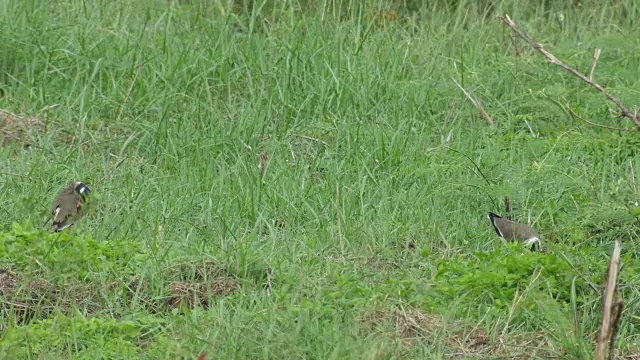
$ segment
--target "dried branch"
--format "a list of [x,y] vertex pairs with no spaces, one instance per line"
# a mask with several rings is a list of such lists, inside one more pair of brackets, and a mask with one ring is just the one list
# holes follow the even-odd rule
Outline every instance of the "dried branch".
[[471,102],[476,108],[480,114],[482,118],[486,121],[488,125],[495,127],[495,124],[484,109],[478,100],[476,99],[467,91],[454,79],[453,80],[454,82]]
[[525,119],[524,121],[530,131],[530,135],[531,134],[533,138],[537,138],[538,137],[530,125],[529,122]]
[[[507,25],[522,39],[537,51],[548,59],[549,62],[562,68],[569,72],[597,90],[605,95],[607,99],[616,104],[620,111],[621,116],[627,118],[634,123],[637,128],[636,131],[640,131],[640,120],[638,119],[637,112],[631,113],[622,103],[599,84],[591,80],[581,73],[560,61],[552,54],[544,49],[542,45],[535,42],[530,38],[521,30],[518,28],[508,15],[506,15],[500,20]],[[595,67],[595,59],[594,63],[593,67]]]
[[[520,55],[520,50],[515,36],[513,32],[514,31],[509,31],[509,40],[514,51],[515,60],[514,65],[514,76],[517,77],[518,73],[518,59]],[[502,22],[502,29],[503,41],[503,45],[506,49],[507,45],[507,41],[505,39],[505,30],[507,26],[505,22]]]
[[[636,184],[635,174],[633,166],[633,163],[631,159],[628,160],[628,161],[630,169],[631,180],[632,186],[634,193],[635,194],[637,195],[638,191]],[[636,201],[636,206],[638,205]]]
[[620,243],[616,241],[614,247],[613,253],[607,270],[605,274],[605,290],[602,301],[602,320],[599,335],[597,341],[596,360],[603,360],[606,346],[609,342],[609,356],[612,360],[615,338],[618,327],[623,304],[621,299],[617,291],[617,278],[620,265]]
[[595,68],[597,64],[600,54],[601,50],[598,48],[596,48],[594,54],[594,56],[591,69],[589,76],[589,80],[592,81]]
[[510,200],[508,196],[505,196],[504,205],[505,203],[505,214],[506,218],[507,218],[511,220],[511,217],[510,213],[511,209],[510,204]]
[[615,290],[615,302],[612,309],[614,313],[612,317],[612,322],[610,330],[609,353],[609,358],[610,360],[614,359],[615,341],[619,328],[621,316],[623,309],[623,301],[619,294],[617,290]]
[[569,104],[565,104],[565,106],[572,116],[590,125],[597,127],[605,128],[611,130],[627,132],[636,132],[640,131],[640,129],[620,128],[594,123],[581,117],[570,108]]

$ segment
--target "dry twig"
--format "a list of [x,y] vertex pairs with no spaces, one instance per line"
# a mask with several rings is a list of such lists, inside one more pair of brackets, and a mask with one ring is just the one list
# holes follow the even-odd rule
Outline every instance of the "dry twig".
[[[633,166],[633,163],[631,159],[628,160],[628,161],[630,169],[631,181],[632,186],[634,194],[638,195],[638,190],[636,184],[635,174]],[[636,200],[635,202],[635,206],[638,206],[638,202]]]
[[600,55],[600,51],[602,51],[598,48],[596,48],[594,54],[594,56],[591,69],[589,76],[589,80],[592,81],[593,79],[593,75]]
[[602,300],[602,320],[599,335],[597,341],[596,360],[603,360],[606,346],[609,342],[609,359],[613,359],[615,339],[623,306],[623,302],[617,290],[617,278],[620,265],[620,243],[616,241],[614,247],[613,253],[607,270],[605,274],[605,289]]
[[495,124],[484,109],[479,101],[475,98],[466,90],[454,79],[453,80],[454,82],[471,102],[476,108],[480,114],[482,118],[486,121],[488,125],[495,127]]
[[505,196],[504,204],[505,206],[505,214],[506,218],[510,219],[511,221],[511,214],[510,216],[511,209],[510,204],[510,200],[508,196]]
[[573,111],[569,105],[570,104],[565,104],[566,108],[573,117],[578,119],[592,126],[604,128],[611,130],[627,132],[635,132],[639,131],[637,129],[629,128],[621,128],[605,125],[594,123],[590,121],[583,118]]
[[[507,14],[501,19],[504,24],[509,26],[518,36],[526,42],[538,52],[547,58],[549,63],[559,66],[605,95],[606,98],[615,104],[620,110],[620,116],[628,118],[637,128],[633,130],[625,130],[630,131],[640,132],[640,121],[638,118],[637,112],[631,113],[622,103],[622,102],[613,96],[605,89],[600,85],[584,75],[559,60],[552,54],[543,48],[541,44],[537,43],[530,38],[521,30],[520,30]],[[610,127],[602,125],[594,125],[594,123],[588,122],[589,123],[595,126],[604,127],[613,130],[620,130],[622,129]],[[594,62],[592,68],[592,72],[598,59],[594,55]]]

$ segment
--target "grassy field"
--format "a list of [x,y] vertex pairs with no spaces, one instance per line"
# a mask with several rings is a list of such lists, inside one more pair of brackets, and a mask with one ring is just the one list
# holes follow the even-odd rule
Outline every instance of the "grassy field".
[[[640,5],[632,0],[567,2],[383,1],[239,1],[207,0],[67,1],[1,0],[0,9],[0,213],[1,359],[226,358],[386,359],[391,358],[593,358],[600,317],[601,281],[616,239],[623,245],[619,289],[625,303],[615,348],[619,356],[640,357],[640,208],[640,134],[596,128],[571,116],[564,104],[589,121],[632,128],[628,121],[615,118],[615,105],[568,73],[552,65],[503,27],[497,17],[505,14],[561,60],[588,75],[595,47],[603,49],[593,78],[631,109],[639,105],[640,71]],[[71,180],[84,180],[93,190],[89,215],[68,232],[49,234],[43,225],[55,195]],[[499,240],[486,217],[488,211],[504,214],[503,197],[510,196],[514,218],[531,223],[542,234],[544,253],[530,253]],[[497,126],[488,126],[455,82],[478,98]]]

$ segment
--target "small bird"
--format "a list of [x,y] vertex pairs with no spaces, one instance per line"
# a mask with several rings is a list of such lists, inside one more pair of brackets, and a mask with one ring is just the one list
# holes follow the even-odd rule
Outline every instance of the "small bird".
[[56,198],[53,203],[52,209],[53,221],[51,228],[52,231],[59,232],[71,226],[85,215],[82,207],[91,191],[83,182],[71,182],[68,187],[63,190]]
[[532,228],[526,224],[517,223],[505,218],[503,218],[489,211],[488,216],[497,234],[501,237],[512,242],[517,241],[528,246],[531,245],[531,251],[536,251],[536,248],[540,248],[540,241],[538,233]]

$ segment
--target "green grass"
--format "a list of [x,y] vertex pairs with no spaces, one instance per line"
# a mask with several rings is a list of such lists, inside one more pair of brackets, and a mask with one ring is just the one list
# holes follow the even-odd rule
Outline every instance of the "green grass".
[[[592,127],[570,116],[563,104],[595,122],[629,126],[609,114],[614,105],[563,70],[550,64],[518,40],[518,55],[496,16],[506,14],[554,55],[585,74],[590,70],[594,47],[603,49],[594,77],[632,110],[637,105],[640,62],[637,18],[640,8],[634,1],[524,4],[520,2],[379,1],[309,2],[299,1],[41,1],[4,0],[0,6],[0,108],[23,117],[7,122],[0,112],[0,133],[5,139],[0,152],[0,294],[2,298],[0,353],[3,358],[198,358],[389,358],[593,357],[600,316],[599,285],[615,241],[621,241],[623,264],[618,285],[625,305],[617,340],[618,354],[640,354],[640,262],[639,233],[640,139],[637,133],[619,133]],[[49,234],[42,227],[57,191],[76,178],[93,189],[92,212],[69,233]],[[515,217],[531,223],[542,235],[546,254],[527,252],[498,240],[485,215],[489,211],[504,213],[503,196],[510,196]],[[498,126],[489,128],[456,85],[456,81],[477,96]],[[267,168],[260,174],[260,154],[267,153]],[[377,16],[394,12],[397,20]]]

